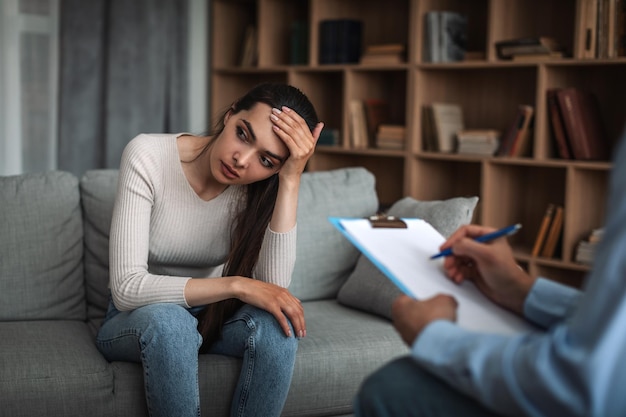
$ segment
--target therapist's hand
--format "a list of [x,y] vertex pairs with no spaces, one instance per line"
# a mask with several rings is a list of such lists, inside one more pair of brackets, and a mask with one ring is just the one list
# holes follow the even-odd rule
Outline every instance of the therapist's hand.
[[392,304],[392,316],[393,324],[403,340],[407,345],[411,346],[422,331],[428,324],[436,320],[445,320],[456,321],[456,316],[457,302],[452,296],[439,294],[429,299],[419,301],[404,295],[397,297]]
[[444,261],[444,270],[450,279],[459,284],[466,280],[471,280],[481,292],[496,303],[519,314],[523,314],[523,306],[527,295],[536,279],[531,277],[519,267],[514,258],[512,250],[506,238],[499,238],[487,243],[481,243],[474,241],[476,237],[495,231],[497,229],[475,225],[467,225],[460,228],[441,245],[441,249],[452,248],[453,256],[446,257]]

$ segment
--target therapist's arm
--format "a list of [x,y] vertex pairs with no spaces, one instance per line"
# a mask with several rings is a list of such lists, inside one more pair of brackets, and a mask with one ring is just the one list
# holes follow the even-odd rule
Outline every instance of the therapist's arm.
[[572,287],[567,286],[551,280],[539,277],[535,282],[525,300],[523,313],[525,318],[541,327],[548,328],[557,323],[572,315],[582,296],[582,292]]

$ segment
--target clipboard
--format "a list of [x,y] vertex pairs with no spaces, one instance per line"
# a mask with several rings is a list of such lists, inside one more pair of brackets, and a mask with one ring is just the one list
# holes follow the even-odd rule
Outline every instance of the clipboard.
[[495,304],[479,291],[471,282],[467,281],[459,285],[452,282],[444,275],[442,258],[431,260],[430,256],[439,252],[439,247],[446,240],[434,227],[422,219],[410,218],[400,219],[407,227],[385,227],[381,224],[375,225],[372,218],[346,218],[330,217],[329,221],[387,277],[406,294],[417,299],[425,299],[441,293],[453,295],[458,302],[457,319],[458,325],[468,330],[511,335],[536,330],[534,326],[515,314]]

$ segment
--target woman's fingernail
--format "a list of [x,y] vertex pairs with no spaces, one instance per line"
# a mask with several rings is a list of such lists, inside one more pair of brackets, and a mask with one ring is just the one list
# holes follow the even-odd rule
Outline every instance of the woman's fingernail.
[[271,114],[270,116],[271,120],[276,121],[280,120],[279,119],[277,115],[275,114]]
[[290,112],[291,110],[291,109],[285,106],[282,106],[282,110],[286,112]]
[[282,113],[280,109],[276,108],[272,108],[272,112],[276,114],[280,114]]

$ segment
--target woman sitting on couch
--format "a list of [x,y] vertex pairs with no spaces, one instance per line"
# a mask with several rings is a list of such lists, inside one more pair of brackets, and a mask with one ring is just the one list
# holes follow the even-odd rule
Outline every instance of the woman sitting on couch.
[[231,415],[279,416],[286,399],[293,371],[298,338],[307,334],[301,302],[287,291],[295,261],[296,212],[301,175],[323,128],[310,101],[296,88],[281,84],[263,84],[254,88],[234,103],[223,116],[214,135],[196,136],[185,134],[142,134],[131,140],[123,153],[110,237],[110,283],[112,300],[97,339],[98,348],[108,360],[141,362],[144,372],[145,393],[150,416],[200,416],[198,373],[198,351],[242,357],[243,364],[231,407]]

